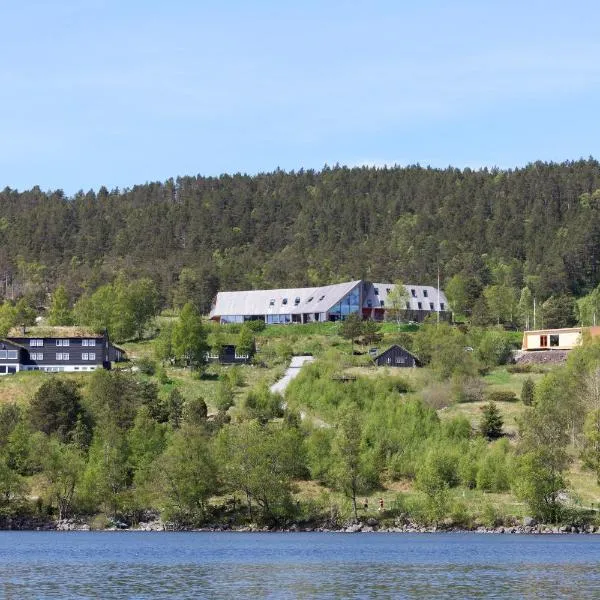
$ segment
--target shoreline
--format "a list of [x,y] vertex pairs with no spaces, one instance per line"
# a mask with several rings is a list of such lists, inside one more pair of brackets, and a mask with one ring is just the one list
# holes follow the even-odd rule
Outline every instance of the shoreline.
[[250,525],[233,526],[226,524],[215,524],[203,527],[187,527],[156,521],[129,526],[121,522],[105,528],[92,527],[87,521],[79,519],[68,519],[60,521],[49,521],[27,520],[14,523],[3,523],[0,527],[0,531],[95,532],[157,532],[184,533],[189,532],[210,533],[335,533],[354,534],[358,533],[419,534],[467,533],[493,535],[600,535],[600,526],[578,526],[541,524],[525,525],[513,525],[493,527],[480,526],[469,528],[446,526],[422,526],[412,523],[390,526],[371,525],[364,523],[349,523],[343,526],[335,527],[324,525],[303,525],[295,524],[285,527],[274,527]]

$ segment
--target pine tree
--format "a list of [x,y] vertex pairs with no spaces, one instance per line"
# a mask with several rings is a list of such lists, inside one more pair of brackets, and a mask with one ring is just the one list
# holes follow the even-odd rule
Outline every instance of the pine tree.
[[503,435],[502,429],[503,427],[503,419],[495,403],[491,401],[482,408],[483,412],[479,427],[480,433],[489,440],[497,439]]

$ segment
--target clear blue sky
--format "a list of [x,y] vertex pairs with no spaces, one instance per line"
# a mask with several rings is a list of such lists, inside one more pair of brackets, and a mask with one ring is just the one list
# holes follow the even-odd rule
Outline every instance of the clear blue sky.
[[107,0],[1,1],[0,74],[0,187],[62,189],[70,195],[80,189],[122,187],[184,175],[319,168],[327,164],[422,164],[443,167],[520,166],[539,159],[559,161],[600,155],[600,4],[592,1],[428,1],[277,1]]

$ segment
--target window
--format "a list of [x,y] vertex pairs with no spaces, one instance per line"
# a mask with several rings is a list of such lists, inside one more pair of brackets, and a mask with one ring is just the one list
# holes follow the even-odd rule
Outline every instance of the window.
[[42,347],[43,345],[43,339],[30,339],[30,347]]
[[68,347],[70,344],[70,340],[68,339],[56,339],[56,346],[59,347]]
[[287,305],[288,301],[288,299],[287,298],[283,298],[282,303],[283,305]]
[[270,299],[269,304],[269,306],[274,306],[275,304],[275,299]]
[[445,309],[445,305],[442,301],[440,304],[440,310],[444,311]]
[[383,307],[385,306],[385,304],[384,300],[380,300],[380,306]]
[[313,298],[313,296],[312,296],[308,298],[307,303],[308,303],[312,302]]
[[432,310],[433,312],[434,308],[434,303],[432,302],[429,303],[430,310]]
[[0,350],[0,359],[6,359],[7,357],[7,351],[5,350]]
[[69,353],[56,353],[56,360],[69,360]]
[[416,291],[415,289],[411,289],[411,293],[412,297],[416,298],[417,294],[416,295]]
[[248,358],[248,354],[238,354],[236,349],[235,354],[235,358],[238,359],[246,359]]
[[300,303],[301,299],[300,297],[296,297],[294,302],[296,306],[297,305]]
[[389,294],[391,293],[391,288],[386,288],[386,293]]
[[557,334],[553,335],[550,335],[550,347],[558,347],[559,345],[559,335]]
[[18,351],[16,350],[0,350],[0,359],[9,359],[14,360],[18,358]]
[[547,335],[540,335],[540,347],[548,347],[548,339]]
[[378,288],[374,288],[374,293],[375,295],[379,295],[379,290]]
[[418,310],[422,310],[422,303],[420,302],[417,303],[418,309]]
[[96,345],[96,340],[94,339],[83,339],[82,342],[82,346],[86,346],[93,347]]
[[[94,353],[82,353],[82,360],[95,360],[96,358],[96,354]],[[209,354],[209,358],[218,358],[218,356],[214,356]]]
[[405,364],[406,362],[406,358],[402,356],[396,356],[395,359],[395,363],[398,364]]
[[31,360],[38,361],[42,361],[44,356],[43,353],[34,353],[36,352],[30,354],[30,356]]
[[367,306],[368,308],[372,308],[372,302],[371,300],[367,300]]
[[423,295],[426,299],[428,296],[428,292],[425,288],[423,291]]
[[319,298],[318,302],[321,302],[325,297],[325,295],[323,295]]

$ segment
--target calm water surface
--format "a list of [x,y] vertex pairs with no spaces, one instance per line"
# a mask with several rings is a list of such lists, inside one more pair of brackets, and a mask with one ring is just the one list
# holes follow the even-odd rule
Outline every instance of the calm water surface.
[[286,598],[600,598],[600,536],[537,536],[454,534],[333,534],[165,533],[109,532],[104,533],[0,532],[0,597],[8,599],[51,598]]

